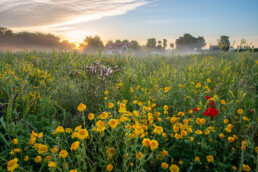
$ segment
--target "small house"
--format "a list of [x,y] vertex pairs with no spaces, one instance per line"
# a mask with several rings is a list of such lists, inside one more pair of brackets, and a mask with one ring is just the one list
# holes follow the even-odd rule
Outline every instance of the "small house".
[[113,43],[109,42],[111,43],[107,43],[104,48],[104,53],[109,54],[122,54],[129,50],[129,43]]

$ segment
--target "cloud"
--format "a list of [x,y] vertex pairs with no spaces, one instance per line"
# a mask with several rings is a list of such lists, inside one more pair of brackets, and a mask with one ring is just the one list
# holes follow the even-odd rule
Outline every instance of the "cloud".
[[0,25],[8,27],[27,27],[46,26],[57,27],[66,25],[70,25],[83,22],[99,19],[103,17],[120,15],[124,14],[128,11],[133,10],[139,7],[148,3],[146,0],[0,0]]

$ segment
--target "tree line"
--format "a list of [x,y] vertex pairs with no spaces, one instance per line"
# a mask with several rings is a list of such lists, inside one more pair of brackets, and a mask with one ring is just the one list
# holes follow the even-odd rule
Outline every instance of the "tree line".
[[23,32],[15,33],[11,30],[4,27],[0,27],[0,47],[24,48],[28,48],[35,49],[39,48],[42,49],[73,49],[76,47],[75,44],[71,43],[67,40],[61,41],[59,37],[49,33],[44,33],[38,32],[34,33],[30,32]]
[[[25,48],[32,48],[60,49],[72,49],[76,48],[75,44],[71,43],[66,40],[62,41],[59,37],[52,34],[46,33],[48,34],[38,32],[34,33],[30,32],[23,32],[15,33],[11,30],[4,27],[0,27],[0,47],[8,46],[18,48],[18,47]],[[146,51],[148,50],[158,52],[165,52],[168,46],[168,42],[167,39],[157,40],[154,38],[149,38],[146,43],[146,44],[141,46],[137,40],[128,41],[127,39],[123,40],[119,40],[119,39],[115,41],[109,40],[108,43],[126,44],[129,49],[136,51]],[[169,48],[176,49],[180,52],[181,51],[199,51],[206,46],[205,38],[201,36],[195,37],[188,33],[187,33],[175,40],[175,46],[174,43],[169,44]],[[78,47],[81,51],[88,52],[96,52],[99,50],[103,50],[104,46],[103,42],[97,34],[96,36],[86,36],[83,42]],[[229,36],[221,36],[218,42],[221,50],[228,51],[230,47]]]

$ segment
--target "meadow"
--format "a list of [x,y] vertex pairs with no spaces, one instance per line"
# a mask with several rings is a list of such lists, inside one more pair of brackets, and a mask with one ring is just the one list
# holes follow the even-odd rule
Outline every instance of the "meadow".
[[207,54],[180,56],[168,56],[148,55],[137,57],[132,54],[120,55],[85,55],[74,52],[57,52],[32,51],[28,52],[0,52],[0,171],[65,171],[69,172],[100,171],[168,171],[176,172],[183,171],[258,171],[257,122],[258,54],[250,52],[221,52],[214,54]]

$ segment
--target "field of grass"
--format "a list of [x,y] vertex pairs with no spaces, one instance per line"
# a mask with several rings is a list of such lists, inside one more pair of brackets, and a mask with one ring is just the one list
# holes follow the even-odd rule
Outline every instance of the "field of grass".
[[65,171],[69,172],[100,171],[205,171],[258,171],[257,122],[258,54],[249,52],[239,53],[225,53],[182,56],[155,56],[149,55],[138,57],[130,54],[122,56],[91,55],[87,56],[72,52],[0,52],[0,171]]

